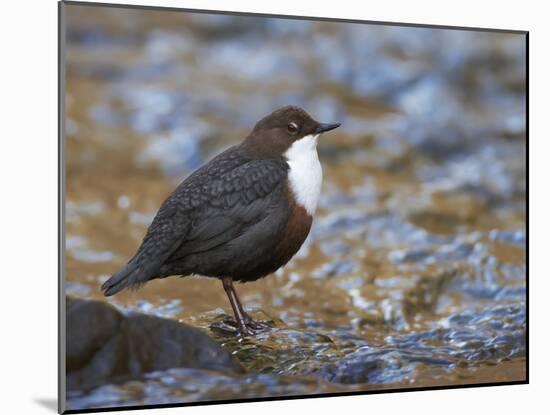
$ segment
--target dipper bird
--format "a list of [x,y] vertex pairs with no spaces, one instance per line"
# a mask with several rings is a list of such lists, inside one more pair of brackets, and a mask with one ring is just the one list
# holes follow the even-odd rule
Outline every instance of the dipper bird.
[[317,152],[317,141],[321,134],[339,127],[339,123],[318,123],[300,107],[286,106],[275,111],[261,119],[241,144],[231,147],[188,176],[162,204],[136,253],[127,264],[101,286],[105,296],[110,296],[125,288],[136,288],[150,280],[172,276],[199,275],[221,279],[235,316],[235,325],[243,336],[253,334],[260,326],[246,312],[240,302],[232,281],[245,282],[254,281],[275,271],[286,264],[300,248],[309,233],[321,189],[322,171]]

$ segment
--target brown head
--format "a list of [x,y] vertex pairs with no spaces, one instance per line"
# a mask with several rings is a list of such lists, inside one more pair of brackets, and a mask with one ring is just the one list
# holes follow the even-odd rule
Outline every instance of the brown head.
[[292,144],[306,137],[317,136],[323,133],[339,127],[340,123],[321,123],[313,119],[309,114],[299,107],[295,106],[285,106],[269,114],[256,123],[254,128],[242,144],[258,158],[278,158],[283,157]]

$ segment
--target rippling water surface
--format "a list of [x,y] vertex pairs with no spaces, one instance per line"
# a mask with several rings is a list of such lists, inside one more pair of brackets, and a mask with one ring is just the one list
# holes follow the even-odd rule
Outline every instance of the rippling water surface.
[[[525,43],[522,35],[367,25],[95,8],[67,6],[66,221],[67,291],[74,295],[108,301],[123,309],[167,316],[202,328],[235,354],[249,373],[237,376],[185,368],[147,374],[143,379],[69,394],[69,408],[209,400],[388,388],[521,380],[525,378],[526,282],[526,228]],[[258,282],[236,286],[244,303],[255,317],[275,320],[274,330],[244,340],[210,332],[209,324],[231,311],[220,282],[204,278],[156,280],[137,291],[103,299],[98,286],[132,256],[160,204],[180,180],[211,157],[244,137],[257,119],[281,105],[298,104],[322,122],[342,122],[342,128],[323,137],[318,148],[325,175],[322,196],[310,236],[298,255],[282,270]]]

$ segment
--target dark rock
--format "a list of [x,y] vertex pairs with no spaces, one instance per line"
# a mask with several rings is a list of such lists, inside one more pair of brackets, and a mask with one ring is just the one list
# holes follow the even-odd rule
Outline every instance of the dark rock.
[[71,390],[91,388],[105,383],[112,383],[140,378],[145,373],[173,368],[195,368],[237,373],[243,372],[242,368],[226,350],[200,330],[170,319],[136,313],[125,315],[112,306],[104,302],[67,297],[67,310],[66,349],[67,389]]
[[446,367],[452,364],[452,360],[444,355],[439,355],[432,350],[414,350],[398,349],[390,347],[384,348],[377,348],[363,347],[343,358],[337,363],[327,367],[322,374],[325,379],[333,382],[345,384],[358,384],[362,383],[377,384],[389,384],[403,381],[410,377],[419,364]]
[[89,301],[67,296],[66,305],[67,342],[66,359],[67,372],[72,372],[80,369],[84,367],[102,347],[106,344],[108,340],[116,335],[121,322],[124,317],[120,312],[113,307],[97,301]]

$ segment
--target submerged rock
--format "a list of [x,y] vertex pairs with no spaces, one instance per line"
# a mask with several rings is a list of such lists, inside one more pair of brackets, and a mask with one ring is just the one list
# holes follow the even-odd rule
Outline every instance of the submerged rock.
[[85,389],[104,384],[141,378],[145,373],[173,368],[185,368],[208,369],[223,372],[242,373],[243,369],[226,350],[200,330],[170,319],[136,313],[125,315],[112,306],[103,302],[76,298],[67,296],[66,356],[67,390]]
[[218,374],[212,377],[212,372],[204,369],[178,368],[148,373],[143,379],[111,385],[104,385],[85,392],[71,392],[68,409],[85,409],[120,406],[151,405],[205,401],[235,399],[251,399],[261,397],[276,397],[341,392],[348,390],[343,386],[330,384],[317,379],[305,377],[300,378],[267,374],[250,373],[246,374]]

